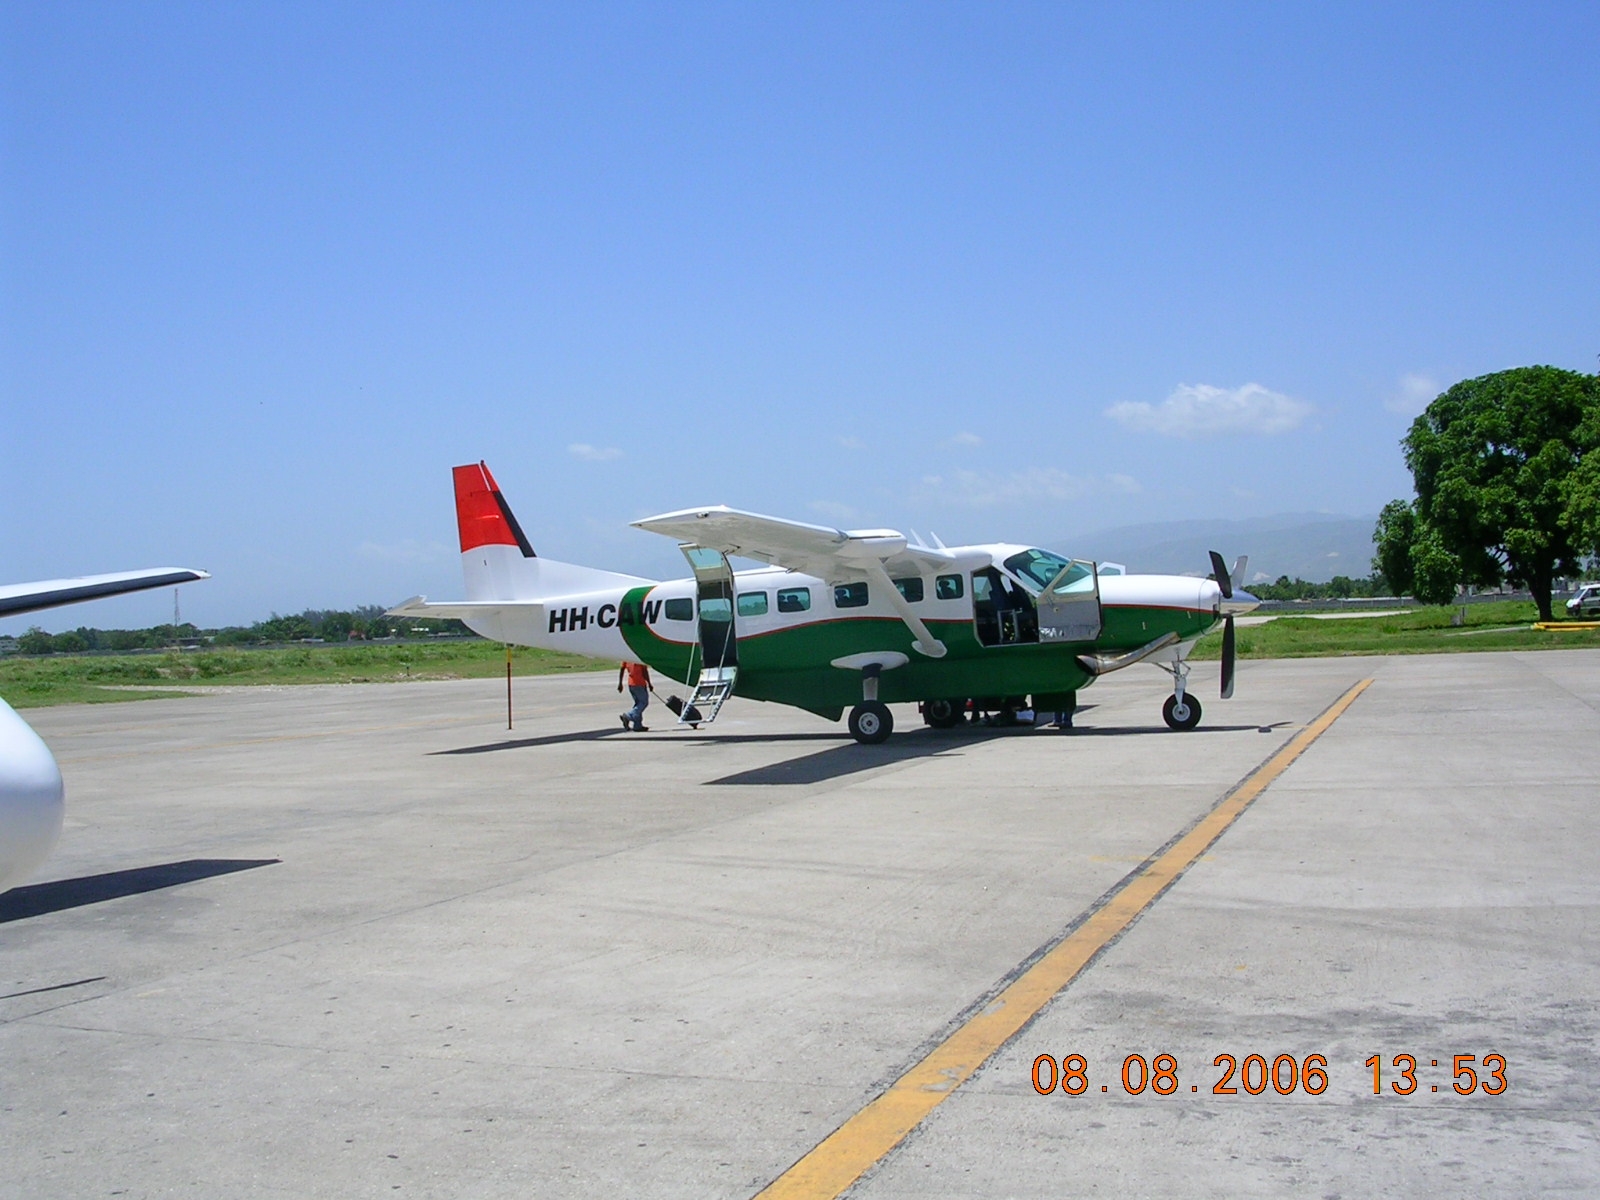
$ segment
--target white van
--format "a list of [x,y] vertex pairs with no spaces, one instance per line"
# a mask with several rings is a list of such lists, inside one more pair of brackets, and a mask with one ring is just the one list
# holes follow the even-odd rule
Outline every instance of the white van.
[[1566,603],[1566,609],[1569,617],[1600,616],[1600,583],[1590,583],[1582,586],[1576,595]]

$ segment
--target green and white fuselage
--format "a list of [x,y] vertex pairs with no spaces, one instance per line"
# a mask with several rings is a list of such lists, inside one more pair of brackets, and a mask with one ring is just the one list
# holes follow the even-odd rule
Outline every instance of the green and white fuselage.
[[[457,617],[479,634],[499,641],[648,664],[657,675],[694,687],[714,673],[729,694],[796,706],[832,720],[863,702],[1005,707],[1071,711],[1077,693],[1098,675],[1139,660],[1163,666],[1181,682],[1189,648],[1230,613],[1254,607],[1253,597],[1227,596],[1212,578],[1126,574],[1031,547],[1003,543],[957,547],[914,545],[893,530],[840,531],[716,507],[665,514],[635,524],[679,539],[695,574],[660,583],[536,557],[482,464],[457,469],[457,500],[468,600],[434,605],[419,597],[394,610],[397,614]],[[734,571],[729,555],[765,560],[774,565]]]

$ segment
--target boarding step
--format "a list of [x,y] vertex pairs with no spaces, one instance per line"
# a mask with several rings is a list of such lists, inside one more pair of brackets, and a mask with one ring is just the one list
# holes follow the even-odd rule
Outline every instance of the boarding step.
[[679,715],[678,724],[698,725],[711,723],[735,688],[737,667],[704,668],[701,673],[690,698]]

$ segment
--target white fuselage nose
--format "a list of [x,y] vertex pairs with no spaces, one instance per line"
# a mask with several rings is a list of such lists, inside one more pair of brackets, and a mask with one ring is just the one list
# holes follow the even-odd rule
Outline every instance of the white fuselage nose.
[[0,699],[0,892],[20,882],[46,859],[61,832],[64,816],[64,787],[59,769],[47,746],[10,706]]

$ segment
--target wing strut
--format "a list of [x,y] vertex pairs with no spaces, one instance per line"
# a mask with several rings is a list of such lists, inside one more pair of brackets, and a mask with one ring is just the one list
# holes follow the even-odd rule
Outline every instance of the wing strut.
[[944,657],[948,648],[933,635],[921,618],[914,612],[893,582],[880,559],[872,558],[858,561],[855,565],[862,569],[880,586],[901,619],[914,636],[913,648],[925,656],[936,659]]

